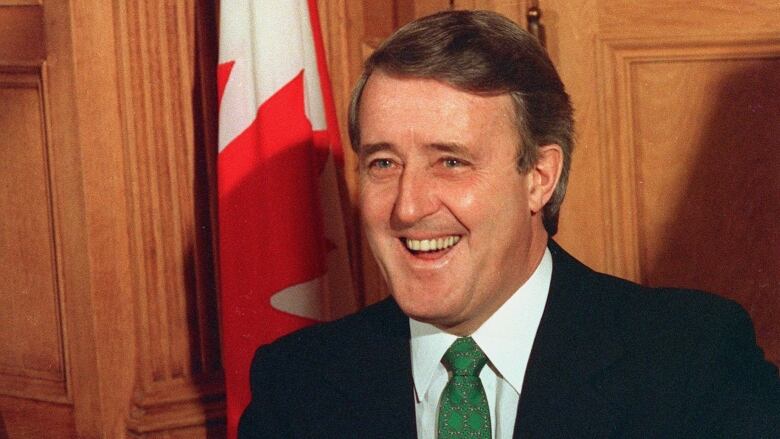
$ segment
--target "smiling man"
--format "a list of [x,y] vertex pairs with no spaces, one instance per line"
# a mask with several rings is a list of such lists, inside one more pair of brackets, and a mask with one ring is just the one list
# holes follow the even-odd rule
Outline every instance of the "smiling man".
[[780,382],[776,368],[764,360],[744,311],[733,303],[694,291],[649,289],[589,270],[552,241],[566,184],[573,145],[572,111],[568,96],[549,58],[533,38],[503,16],[491,13],[459,11],[436,14],[403,26],[367,60],[350,107],[350,137],[359,158],[361,215],[367,241],[388,284],[392,297],[343,320],[302,330],[258,350],[251,371],[253,400],[241,419],[240,437],[428,438],[615,437],[770,437],[780,431]]
[[547,244],[547,235],[541,221],[541,209],[551,196],[562,167],[562,151],[559,145],[545,145],[539,149],[537,161],[528,171],[518,173],[517,158],[520,141],[512,99],[508,94],[479,95],[457,89],[438,80],[399,76],[378,70],[367,81],[361,97],[359,117],[360,208],[368,241],[395,299],[406,314],[416,320],[429,323],[453,334],[469,335],[482,325],[529,277],[539,264]]

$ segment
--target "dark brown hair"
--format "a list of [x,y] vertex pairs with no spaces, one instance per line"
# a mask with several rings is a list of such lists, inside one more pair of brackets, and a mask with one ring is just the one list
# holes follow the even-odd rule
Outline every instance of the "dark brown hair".
[[543,209],[543,221],[545,228],[551,236],[556,233],[560,208],[565,194],[574,143],[573,126],[573,110],[564,86],[547,54],[535,38],[504,16],[488,11],[445,11],[419,19],[402,27],[391,36],[365,61],[363,74],[354,88],[349,110],[349,134],[353,149],[357,151],[360,144],[360,131],[358,113],[362,93],[366,83],[373,72],[378,70],[394,76],[433,79],[441,81],[461,90],[482,95],[508,94],[513,98],[517,125],[522,141],[518,148],[518,171],[527,173],[537,161],[539,145],[558,144],[563,151],[563,170],[554,194]]

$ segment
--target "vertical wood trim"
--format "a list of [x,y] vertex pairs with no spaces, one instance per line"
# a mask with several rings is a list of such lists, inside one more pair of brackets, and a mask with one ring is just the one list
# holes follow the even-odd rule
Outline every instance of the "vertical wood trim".
[[[83,230],[84,235],[80,236],[87,260],[78,277],[78,282],[88,284],[90,288],[68,296],[67,315],[70,322],[68,339],[73,356],[72,369],[75,423],[79,437],[99,437],[116,432],[126,409],[132,381],[132,370],[126,365],[133,360],[132,306],[129,288],[127,226],[121,127],[117,113],[116,74],[113,17],[110,3],[91,0],[74,0],[70,2],[47,2],[44,8],[51,8],[52,14],[47,14],[46,24],[54,29],[69,16],[70,22],[65,36],[71,45],[67,53],[53,52],[50,60],[53,67],[61,62],[72,62],[73,75],[71,84],[59,83],[62,97],[72,99],[75,138],[73,147],[77,148],[82,193],[64,199],[75,202],[83,201],[83,229],[68,228],[74,235]],[[56,46],[60,43],[54,33],[48,41]]]
[[365,279],[363,258],[364,250],[361,245],[363,241],[357,207],[357,158],[352,150],[348,135],[347,118],[347,111],[351,95],[352,86],[362,72],[362,59],[360,39],[356,37],[364,33],[363,10],[363,3],[344,0],[318,0],[318,7],[334,100],[344,154],[344,170],[341,177],[346,185],[347,199],[348,205],[344,207],[351,266],[355,280],[358,306],[366,305],[365,288]]
[[615,187],[615,182],[633,182],[633,146],[630,142],[630,136],[624,129],[626,123],[630,124],[630,108],[627,72],[624,59],[606,42],[600,41],[597,48],[601,56],[600,71],[604,73],[602,77],[601,113],[608,115],[602,119],[600,126],[601,136],[605,141],[606,147],[601,149],[602,164],[601,177],[602,196],[608,207],[605,221],[609,243],[607,247],[606,270],[618,276],[633,279],[639,276],[637,263],[629,265],[629,261],[636,261],[633,257],[636,253],[635,228],[631,226],[636,210],[632,184],[625,184]]
[[206,27],[215,21],[214,10],[204,1],[139,1],[115,0],[120,70],[120,93],[125,139],[131,222],[130,232],[138,346],[138,367],[131,411],[127,423],[129,431],[134,437],[144,437],[178,429],[224,422],[224,390],[219,360],[211,220],[213,177],[208,168],[215,153],[216,94],[214,66],[202,71],[204,63],[216,63],[215,40],[208,46],[203,37]]

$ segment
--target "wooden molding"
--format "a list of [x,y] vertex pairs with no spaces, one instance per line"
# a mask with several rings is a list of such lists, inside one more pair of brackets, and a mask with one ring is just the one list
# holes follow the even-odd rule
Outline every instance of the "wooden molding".
[[43,0],[0,0],[0,7],[5,6],[40,6]]
[[214,120],[204,120],[202,88],[194,81],[202,79],[199,58],[206,55],[196,51],[196,8],[203,5],[190,1],[120,1],[115,2],[120,63],[120,90],[131,213],[131,256],[136,309],[137,369],[135,396],[127,424],[130,431],[137,434],[177,427],[196,426],[224,415],[224,394],[219,360],[216,295],[211,239],[210,194],[211,182],[205,170],[207,161],[202,132]]
[[127,423],[128,432],[133,437],[152,437],[156,433],[166,432],[191,427],[197,427],[211,425],[224,426],[225,411],[224,387],[220,382],[221,377],[210,377],[211,383],[200,385],[191,383],[173,382],[165,386],[159,386],[155,391],[136,394]]
[[[602,38],[597,45],[599,85],[601,89],[599,113],[605,115],[599,127],[600,135],[605,142],[601,158],[602,176],[602,197],[609,213],[605,219],[610,242],[606,267],[608,272],[640,282],[644,280],[642,250],[643,244],[637,221],[641,216],[638,205],[638,188],[642,183],[637,171],[638,155],[636,145],[634,120],[636,108],[634,93],[632,89],[636,84],[633,76],[636,68],[644,64],[664,62],[715,61],[777,57],[780,52],[780,39],[775,35],[758,36],[707,35],[701,36],[642,38]],[[615,182],[632,182],[618,187],[613,187]]]
[[0,60],[0,99],[14,111],[15,118],[4,119],[9,125],[0,127],[8,144],[3,146],[0,173],[8,179],[5,189],[0,191],[3,211],[7,213],[0,241],[3,248],[0,257],[5,260],[0,271],[3,281],[2,307],[6,316],[2,318],[3,334],[37,334],[35,340],[23,337],[5,337],[0,348],[0,393],[43,401],[65,403],[70,401],[67,374],[68,367],[64,336],[62,274],[59,265],[61,256],[58,244],[61,238],[60,227],[56,220],[58,207],[52,188],[54,184],[51,162],[50,125],[43,63],[34,61],[18,62]]

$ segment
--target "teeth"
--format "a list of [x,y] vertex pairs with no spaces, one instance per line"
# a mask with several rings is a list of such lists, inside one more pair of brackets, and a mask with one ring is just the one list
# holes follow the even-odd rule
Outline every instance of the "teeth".
[[416,251],[421,251],[425,252],[442,250],[453,246],[460,240],[460,236],[450,236],[441,238],[417,240],[408,238],[404,240],[406,246],[409,250]]

